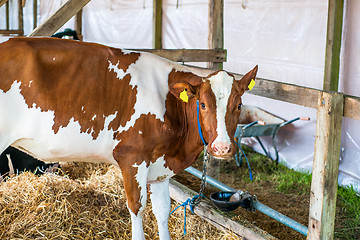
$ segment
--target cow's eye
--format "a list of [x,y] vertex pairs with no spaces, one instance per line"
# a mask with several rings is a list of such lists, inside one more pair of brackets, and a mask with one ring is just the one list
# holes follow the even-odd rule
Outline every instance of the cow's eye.
[[238,106],[238,110],[241,110],[242,103],[241,102]]
[[201,107],[204,111],[206,107],[205,103],[201,103]]

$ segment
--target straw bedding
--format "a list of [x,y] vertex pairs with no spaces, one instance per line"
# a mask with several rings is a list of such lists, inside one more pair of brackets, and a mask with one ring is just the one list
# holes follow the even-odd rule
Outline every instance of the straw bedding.
[[[63,165],[59,174],[47,174],[40,176],[27,172],[15,176],[0,184],[0,239],[11,239],[15,238],[26,239],[131,239],[131,226],[130,217],[126,205],[126,199],[120,172],[115,166],[99,164],[72,163]],[[220,231],[195,215],[187,211],[187,235],[183,238],[183,211],[181,207],[170,217],[169,228],[173,239],[239,239],[232,234]],[[157,224],[154,216],[151,212],[151,204],[149,201],[144,222],[144,231],[147,239],[158,239]],[[179,204],[172,202],[172,209]]]

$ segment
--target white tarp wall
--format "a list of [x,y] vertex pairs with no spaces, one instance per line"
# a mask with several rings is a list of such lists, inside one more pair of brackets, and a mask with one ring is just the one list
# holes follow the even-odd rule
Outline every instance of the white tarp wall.
[[[225,70],[244,74],[258,64],[259,68],[258,77],[314,88],[321,89],[323,84],[328,0],[225,0],[224,19],[224,33],[225,47],[228,51],[228,60],[224,65]],[[116,47],[129,48],[152,48],[152,0],[92,0],[83,10],[83,29],[84,41],[96,42]],[[311,170],[312,166],[315,136],[316,110],[266,98],[245,94],[243,104],[255,105],[271,113],[287,120],[301,116],[311,117],[311,122],[300,122],[281,128],[277,137],[277,142],[281,161],[285,161],[290,168]],[[207,48],[208,10],[208,0],[163,0],[163,48]],[[360,30],[360,16],[356,13],[360,12],[360,0],[345,0],[344,26],[339,91],[360,97]],[[360,192],[360,132],[357,127],[358,121],[344,118],[342,137],[339,182],[342,186],[352,184]],[[62,0],[40,0],[38,20],[41,23],[66,1]],[[25,34],[30,33],[32,26],[32,16],[25,16]],[[261,152],[260,148],[254,139],[246,139],[246,143]],[[4,10],[0,9],[0,27],[4,28]],[[271,139],[265,139],[268,147],[272,151]],[[33,0],[27,0],[27,8],[31,9]],[[74,28],[72,19],[62,30],[66,27]],[[32,15],[32,10],[25,10],[25,14]]]

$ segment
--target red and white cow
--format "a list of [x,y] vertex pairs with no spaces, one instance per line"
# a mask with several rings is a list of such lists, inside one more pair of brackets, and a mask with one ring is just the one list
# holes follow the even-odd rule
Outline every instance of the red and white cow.
[[131,215],[133,239],[144,239],[142,223],[147,196],[147,184],[149,184],[153,208],[158,224],[161,239],[169,239],[168,222],[170,207],[169,186],[169,178],[192,164],[204,147],[197,131],[196,100],[200,102],[200,121],[209,154],[221,158],[231,157],[235,151],[233,138],[241,108],[241,96],[257,73],[257,66],[240,80],[235,80],[234,76],[224,71],[219,71],[204,77],[191,72],[186,67],[151,54],[126,51],[95,44],[66,40],[42,38],[14,38],[0,45],[0,153],[11,145],[47,162],[69,161],[104,162],[119,166],[122,172],[128,206]]

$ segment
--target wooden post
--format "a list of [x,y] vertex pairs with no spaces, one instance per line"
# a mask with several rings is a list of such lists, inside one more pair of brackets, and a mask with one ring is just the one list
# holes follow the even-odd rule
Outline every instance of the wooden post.
[[[223,37],[223,10],[224,4],[223,0],[209,0],[209,15],[208,38],[208,49],[223,49],[224,44]],[[209,158],[209,164],[207,174],[217,180],[220,173],[220,160],[212,158]],[[223,62],[208,62],[207,67],[215,70],[219,70],[223,69]]]
[[23,18],[23,4],[22,0],[18,0],[18,24],[19,36],[23,36],[24,35]]
[[9,30],[10,28],[10,23],[9,25],[10,20],[9,11],[9,3],[10,2],[6,1],[6,6],[5,4],[6,10],[6,30]]
[[72,17],[86,5],[90,0],[69,0],[64,4],[51,16],[43,23],[35,29],[34,28],[33,32],[28,35],[29,37],[36,36],[51,36]]
[[328,91],[338,91],[339,76],[340,54],[341,42],[342,32],[343,12],[344,0],[329,0],[328,7],[328,12],[327,35],[326,45],[325,64],[324,81],[323,86],[323,90]]
[[311,240],[324,239],[333,239],[337,191],[338,183],[338,178],[340,151],[340,146],[344,98],[342,93],[319,92],[317,116],[316,133],[314,157],[310,198],[309,223],[307,239]]
[[33,0],[33,28],[34,30],[37,26],[37,0]]
[[[224,4],[223,0],[209,0],[209,17],[208,38],[208,48],[211,49],[223,49],[224,47],[223,26],[223,12]],[[223,63],[213,63],[209,62],[207,67],[215,70],[219,70],[223,68]]]
[[83,40],[82,31],[82,9],[74,16],[76,16],[75,19],[75,30],[77,34],[77,35],[81,41]]
[[153,48],[156,49],[162,49],[162,0],[153,0]]

